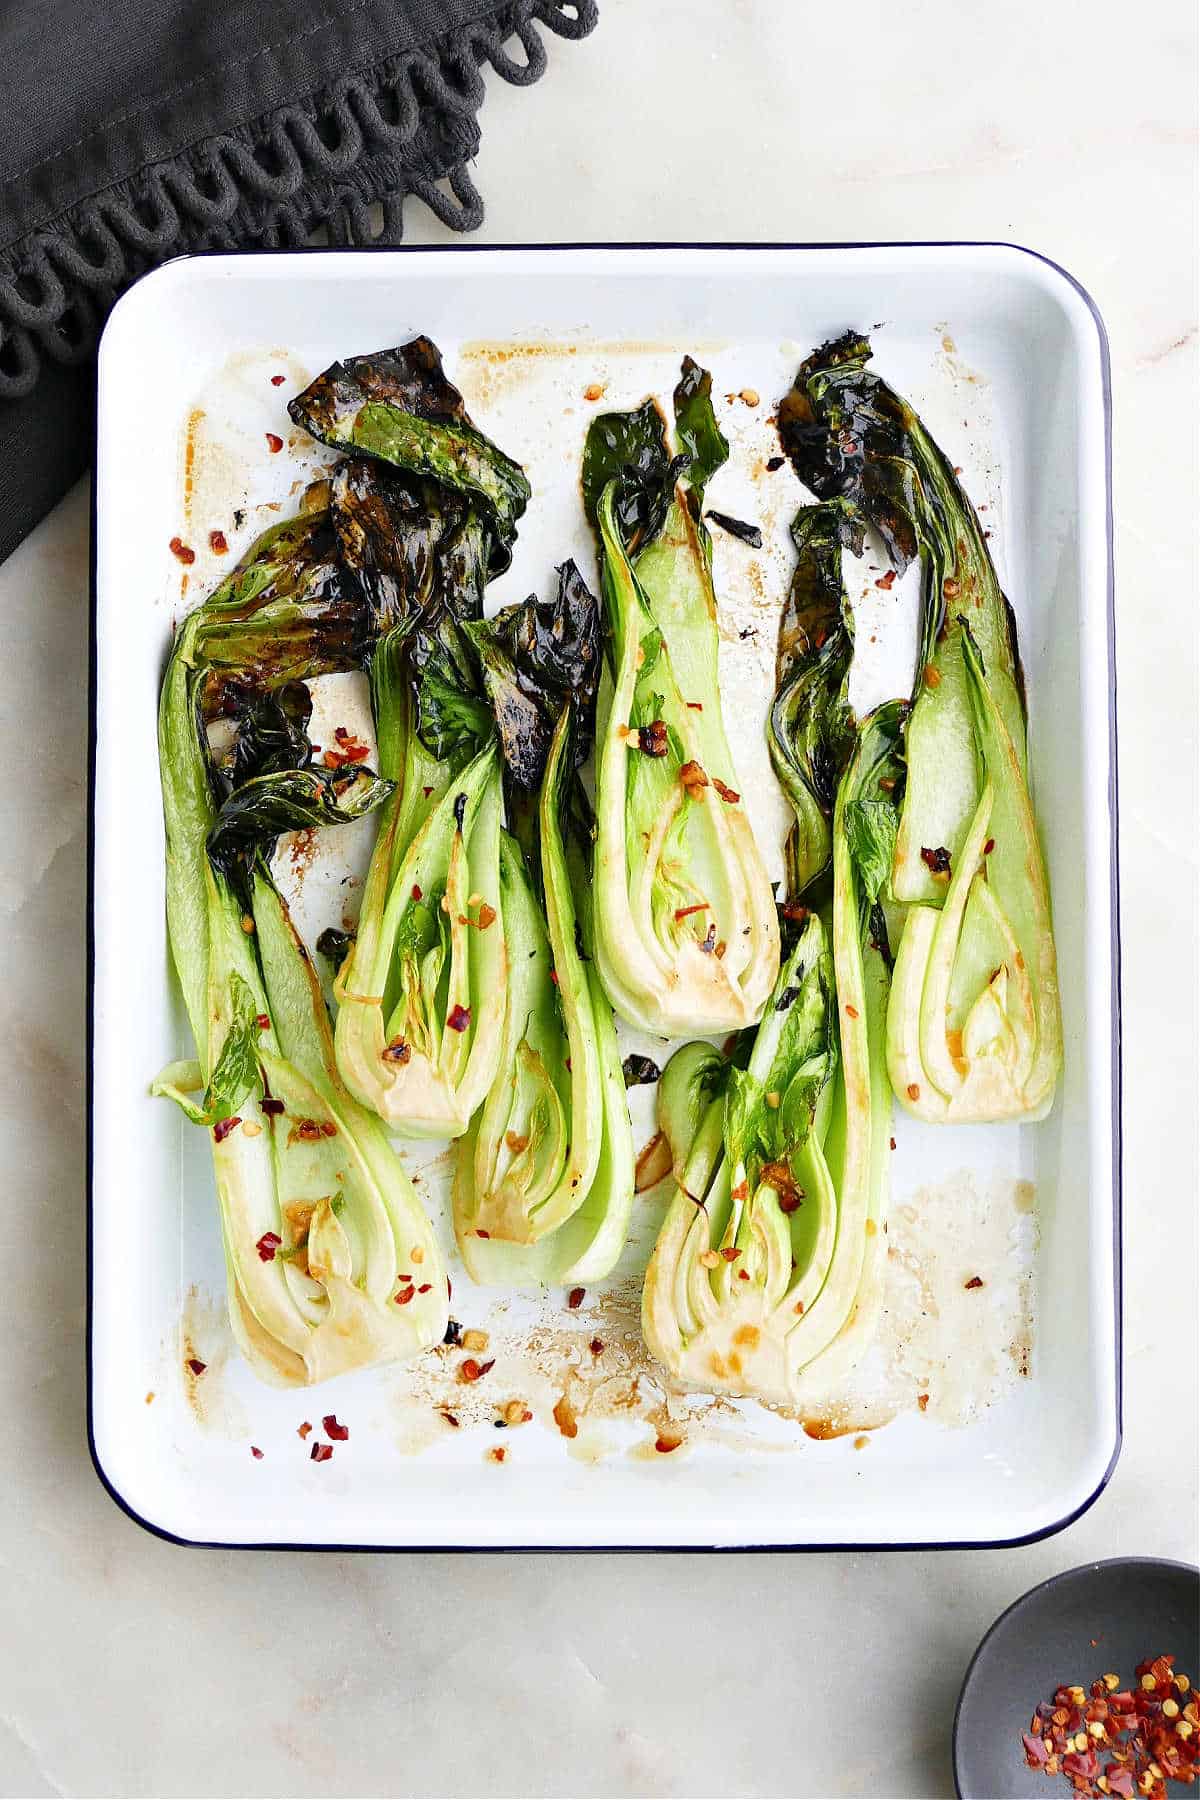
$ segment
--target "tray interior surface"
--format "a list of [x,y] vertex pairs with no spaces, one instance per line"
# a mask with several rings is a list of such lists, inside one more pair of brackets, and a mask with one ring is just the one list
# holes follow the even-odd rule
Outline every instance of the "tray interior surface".
[[[514,251],[225,257],[180,262],[142,283],[116,310],[102,346],[97,494],[92,1428],[99,1466],[120,1499],[152,1526],[198,1542],[393,1545],[883,1544],[1006,1541],[1064,1522],[1100,1485],[1117,1445],[1114,1283],[1113,1046],[1105,438],[1100,338],[1084,299],[1050,266],[1005,248],[820,250]],[[238,1361],[223,1318],[223,1267],[207,1143],[145,1089],[156,1068],[188,1047],[166,953],[154,717],[171,625],[225,569],[204,548],[219,525],[236,555],[326,456],[288,428],[285,398],[337,355],[432,335],[477,422],[528,467],[535,491],[511,568],[489,591],[489,607],[549,588],[554,564],[573,554],[591,579],[595,564],[577,493],[578,450],[593,411],[669,394],[684,350],[711,367],[733,453],[708,501],[765,527],[760,556],[716,532],[725,709],[742,791],[775,869],[786,818],[761,740],[780,601],[791,569],[786,527],[803,494],[788,470],[767,475],[771,409],[810,347],[850,325],[870,330],[879,364],[962,467],[1017,613],[1030,695],[1032,775],[1052,882],[1066,1030],[1066,1072],[1050,1119],[1027,1129],[924,1129],[897,1115],[893,1181],[895,1291],[880,1357],[850,1396],[812,1392],[799,1418],[670,1395],[637,1342],[636,1286],[661,1210],[639,1202],[632,1241],[615,1275],[569,1312],[562,1297],[473,1290],[455,1263],[454,1317],[489,1330],[497,1363],[487,1393],[457,1387],[449,1354],[288,1394],[261,1388]],[[851,580],[859,628],[853,697],[860,706],[906,688],[916,630],[913,583],[879,593],[869,552]],[[306,936],[337,920],[370,853],[369,822],[300,860],[281,847],[279,873]],[[315,722],[370,730],[362,682],[345,676],[320,684]],[[333,1411],[352,1431],[329,1464],[313,1464],[296,1428]],[[444,1208],[449,1158],[439,1145],[406,1150],[432,1212]],[[520,1431],[494,1429],[497,1403],[520,1394],[536,1414]],[[565,1391],[582,1414],[577,1438],[561,1437],[551,1409]],[[652,1094],[632,1091],[636,1144],[652,1133]],[[176,534],[199,547],[186,583],[167,546]],[[983,1270],[986,1314],[970,1313],[964,1279]],[[653,1447],[667,1419],[685,1439],[669,1456]]]

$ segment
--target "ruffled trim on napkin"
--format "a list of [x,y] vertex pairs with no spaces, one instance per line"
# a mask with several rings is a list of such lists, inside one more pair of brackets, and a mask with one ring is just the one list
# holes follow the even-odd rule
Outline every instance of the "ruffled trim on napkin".
[[[483,204],[466,167],[478,149],[484,63],[510,84],[528,85],[543,75],[547,59],[539,28],[565,39],[583,38],[597,23],[597,0],[513,0],[500,15],[464,25],[429,51],[418,49],[379,63],[230,133],[213,137],[139,171],[132,179],[96,193],[0,258],[0,397],[17,398],[34,388],[44,356],[69,365],[89,356],[114,298],[148,268],[183,250],[299,246],[321,225],[339,246],[401,239],[404,199],[416,194],[449,229],[469,232],[482,222]],[[516,37],[523,56],[511,56],[505,46]],[[382,206],[382,230],[371,214]]]

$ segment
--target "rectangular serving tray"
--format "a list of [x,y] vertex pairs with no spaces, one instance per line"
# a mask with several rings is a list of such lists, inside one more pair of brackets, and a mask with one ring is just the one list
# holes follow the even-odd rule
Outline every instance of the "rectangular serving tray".
[[[572,247],[219,255],[179,260],[141,280],[115,307],[100,345],[93,630],[91,877],[90,1434],[96,1469],[116,1501],[149,1529],[192,1544],[303,1547],[885,1547],[1013,1543],[1057,1530],[1090,1504],[1109,1477],[1120,1443],[1118,916],[1107,349],[1089,296],[1052,262],[1006,245]],[[764,416],[809,348],[850,326],[871,331],[879,366],[925,416],[976,496],[991,496],[997,557],[1017,616],[1030,696],[1032,781],[1051,877],[1065,1021],[1066,1070],[1052,1115],[1034,1128],[928,1130],[902,1120],[892,1178],[896,1203],[957,1172],[1031,1183],[1038,1226],[1030,1373],[963,1428],[906,1413],[857,1449],[848,1437],[823,1443],[752,1407],[737,1430],[671,1457],[616,1434],[604,1454],[578,1455],[539,1404],[501,1468],[486,1455],[502,1438],[480,1427],[413,1436],[410,1371],[400,1367],[340,1379],[310,1394],[262,1389],[239,1363],[223,1320],[223,1265],[207,1143],[146,1089],[158,1067],[189,1048],[166,947],[155,721],[157,691],[173,624],[215,577],[202,553],[186,595],[169,541],[225,527],[234,554],[268,521],[267,501],[291,508],[297,470],[262,454],[264,422],[287,434],[286,396],[336,356],[431,335],[454,376],[462,347],[487,340],[490,373],[477,421],[534,468],[534,496],[500,600],[546,588],[553,563],[591,554],[575,487],[588,397],[566,376],[558,418],[525,419],[503,384],[507,344],[605,368],[606,404],[634,403],[690,350],[715,368],[715,388],[761,387]],[[764,752],[738,713],[729,730],[756,824],[772,815]],[[353,1429],[331,1463],[313,1463],[296,1428],[333,1411]],[[222,516],[200,517],[197,495],[227,497]],[[524,1317],[493,1295],[490,1322]],[[192,467],[200,422],[208,469]],[[775,613],[762,612],[768,664]]]

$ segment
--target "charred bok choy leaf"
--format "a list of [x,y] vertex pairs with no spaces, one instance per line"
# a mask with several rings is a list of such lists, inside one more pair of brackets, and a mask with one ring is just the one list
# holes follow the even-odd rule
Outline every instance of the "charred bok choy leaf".
[[501,881],[501,759],[470,628],[482,618],[482,593],[490,573],[505,566],[529,487],[521,470],[473,426],[431,343],[422,337],[401,348],[336,364],[291,403],[291,416],[324,441],[352,452],[333,484],[332,514],[343,567],[379,623],[369,668],[381,772],[397,785],[382,821],[365,888],[356,942],[337,975],[339,1067],[351,1091],[395,1129],[412,1136],[459,1136],[495,1077],[504,1021],[507,965]]
[[583,463],[584,498],[599,539],[609,678],[601,698],[596,758],[597,826],[594,865],[596,956],[604,985],[618,1013],[640,1028],[667,1036],[741,1028],[759,1017],[778,971],[779,933],[771,887],[737,789],[720,704],[717,615],[711,568],[711,544],[701,511],[705,483],[728,454],[712,409],[709,375],[687,358],[674,398],[677,457],[668,456],[663,418],[652,400],[631,413],[602,415],[589,428]]
[[897,900],[908,903],[889,1009],[888,1056],[894,1090],[904,1108],[929,1122],[981,1122],[1037,1118],[1050,1106],[1063,1057],[1059,989],[1047,878],[1027,784],[1025,704],[1013,613],[1001,591],[979,522],[948,461],[910,406],[867,366],[871,348],[865,339],[849,334],[807,359],[779,410],[780,435],[800,478],[822,497],[839,497],[880,534],[898,570],[919,558],[922,589],[920,649],[912,710],[905,731],[906,782],[892,879]]
[[[159,746],[167,846],[167,910],[171,946],[196,1044],[196,1060],[165,1069],[151,1091],[172,1097],[210,1133],[228,1276],[228,1309],[235,1338],[258,1376],[281,1386],[313,1384],[350,1369],[410,1355],[441,1338],[449,1308],[437,1239],[378,1121],[353,1100],[337,1074],[330,1024],[318,980],[270,874],[268,860],[279,831],[357,818],[387,797],[391,785],[364,769],[334,773],[308,767],[307,694],[297,686],[262,692],[282,666],[290,677],[346,666],[342,643],[315,618],[307,657],[294,645],[281,663],[273,597],[303,574],[283,567],[287,527],[262,540],[214,598],[185,621],[176,638],[160,699]],[[204,700],[216,694],[237,728],[234,743],[219,763],[209,749]],[[308,552],[311,522],[300,521],[290,539],[301,561]],[[242,607],[240,650],[235,653],[230,625],[235,607]],[[252,594],[269,554],[275,574]],[[222,645],[216,668],[205,657],[207,644]]]
[[652,1353],[685,1385],[786,1403],[799,1399],[803,1372],[817,1357],[855,1362],[874,1330],[880,1293],[891,1099],[883,1050],[889,967],[870,923],[887,865],[870,854],[878,819],[864,832],[861,812],[897,768],[899,709],[893,705],[867,719],[837,791],[834,810],[832,927],[815,911],[803,917],[760,1025],[742,1035],[727,1063],[707,1046],[687,1045],[667,1065],[659,1091],[659,1124],[671,1147],[676,1189],[645,1275],[642,1316],[644,1337]]
[[507,813],[511,830],[502,836],[501,871],[509,964],[507,1007],[499,1066],[487,1099],[457,1150],[453,1213],[460,1250],[470,1275],[479,1282],[547,1283],[598,1279],[610,1270],[625,1242],[634,1189],[633,1146],[613,1017],[595,966],[587,862],[591,825],[577,772],[590,747],[600,655],[597,605],[571,562],[560,568],[557,597],[548,605],[531,598],[474,630],[505,756]]

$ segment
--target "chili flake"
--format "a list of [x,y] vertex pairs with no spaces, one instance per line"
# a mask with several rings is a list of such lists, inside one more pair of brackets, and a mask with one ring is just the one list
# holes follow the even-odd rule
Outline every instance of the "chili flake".
[[250,1446],[251,1455],[257,1460],[261,1460],[264,1455],[262,1449],[254,1445]]
[[637,732],[638,747],[642,753],[658,758],[664,757],[667,753],[669,745],[667,727],[664,720],[656,720],[647,725],[638,727]]
[[680,770],[680,781],[686,793],[693,799],[697,798],[704,789],[709,786],[709,778],[701,765],[692,759],[683,764]]
[[283,1115],[286,1109],[283,1101],[267,1094],[261,1102],[261,1109],[269,1118]]
[[278,434],[268,431],[265,435],[268,448],[271,454],[277,454],[283,449],[284,441]]
[[233,1116],[217,1121],[213,1128],[213,1138],[216,1143],[222,1143],[241,1123],[241,1116]]
[[193,1375],[198,1377],[206,1371],[207,1365],[202,1361],[194,1357],[187,1360],[186,1366]]
[[602,1354],[605,1347],[603,1341],[597,1337],[594,1337],[589,1344],[589,1349],[594,1356],[598,1356]]
[[256,1243],[256,1249],[261,1261],[267,1264],[275,1259],[277,1250],[282,1246],[282,1240],[279,1235],[273,1232],[265,1232]]
[[708,910],[708,903],[700,902],[688,906],[676,909],[674,913],[674,919],[677,923],[694,914]]
[[951,860],[949,850],[942,845],[935,848],[922,847],[920,853],[921,861],[936,879],[948,879],[951,872]]
[[984,1282],[982,1277],[975,1275],[969,1279],[964,1283],[964,1287],[967,1291],[984,1287]]
[[401,1306],[406,1305],[413,1300],[415,1291],[414,1285],[410,1282],[409,1284],[399,1290],[395,1296],[395,1303]]
[[585,1289],[582,1287],[576,1287],[571,1290],[568,1296],[567,1303],[569,1309],[574,1310],[578,1309],[581,1305],[585,1297]]
[[896,569],[890,569],[880,578],[875,583],[876,588],[886,591],[890,591],[893,586],[896,579]]
[[333,1441],[344,1441],[349,1439],[349,1429],[340,1423],[334,1414],[324,1416],[322,1423],[327,1436]]
[[310,1453],[310,1460],[319,1463],[329,1462],[333,1455],[333,1445],[314,1441]]
[[403,1066],[409,1063],[411,1059],[411,1048],[402,1038],[396,1038],[386,1046],[382,1053],[383,1060]]
[[180,537],[176,536],[169,541],[169,548],[174,556],[184,565],[190,565],[195,562],[196,551],[184,543]]
[[446,1022],[448,1029],[461,1033],[468,1029],[471,1017],[470,1009],[459,1004],[455,1004],[448,1013]]
[[209,534],[209,542],[210,548],[214,554],[222,555],[228,552],[228,543],[224,532],[219,529],[212,529]]
[[312,1431],[313,1427],[310,1421],[305,1421],[297,1428],[297,1434],[302,1440],[306,1440]]
[[734,805],[739,803],[741,797],[739,792],[726,785],[720,778],[714,777],[712,784],[721,797],[727,804]]
[[495,1358],[481,1364],[472,1357],[467,1357],[459,1367],[458,1378],[461,1382],[469,1384],[478,1381],[494,1367]]

